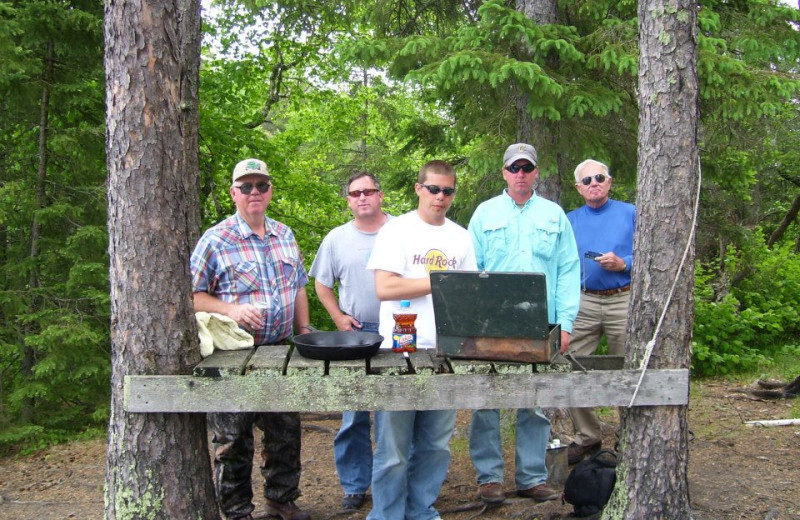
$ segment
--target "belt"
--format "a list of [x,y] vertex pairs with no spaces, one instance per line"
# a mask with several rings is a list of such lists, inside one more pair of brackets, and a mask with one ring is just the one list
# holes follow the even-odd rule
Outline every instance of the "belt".
[[584,289],[583,292],[587,294],[602,296],[609,296],[621,293],[630,291],[630,284],[622,287],[613,289],[601,290],[594,290]]

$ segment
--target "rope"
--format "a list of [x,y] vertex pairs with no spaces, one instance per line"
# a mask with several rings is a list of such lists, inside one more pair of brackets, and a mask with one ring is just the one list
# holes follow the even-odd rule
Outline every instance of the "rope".
[[702,174],[699,156],[698,159],[698,183],[692,223],[689,237],[680,263],[658,322],[652,338],[646,345],[645,354],[640,367],[641,371],[640,375],[628,408],[632,407],[641,385],[657,338],[664,320],[666,313],[676,288],[679,276],[683,269],[694,237],[699,209],[700,198],[702,179]]

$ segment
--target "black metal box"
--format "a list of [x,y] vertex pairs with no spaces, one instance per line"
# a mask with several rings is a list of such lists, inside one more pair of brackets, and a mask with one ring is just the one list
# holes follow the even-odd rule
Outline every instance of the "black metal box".
[[437,355],[453,358],[524,362],[550,362],[552,355],[560,348],[560,325],[548,324],[546,280],[543,273],[517,273],[461,271],[436,271],[430,273],[437,337]]

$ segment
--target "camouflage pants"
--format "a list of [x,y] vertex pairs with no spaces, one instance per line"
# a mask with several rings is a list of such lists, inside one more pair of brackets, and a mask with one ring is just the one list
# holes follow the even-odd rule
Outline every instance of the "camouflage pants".
[[264,496],[278,502],[294,501],[300,494],[299,485],[301,466],[300,460],[301,440],[300,418],[298,413],[251,413],[211,413],[207,415],[208,425],[212,432],[215,457],[216,492],[221,510],[230,518],[238,518],[250,514],[254,508],[251,476],[254,453],[253,424],[263,430],[261,471],[264,478]]

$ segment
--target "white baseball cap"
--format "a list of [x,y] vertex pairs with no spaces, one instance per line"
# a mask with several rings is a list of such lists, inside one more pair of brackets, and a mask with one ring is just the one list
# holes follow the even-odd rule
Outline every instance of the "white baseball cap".
[[248,175],[261,175],[269,178],[269,174],[267,166],[263,161],[254,158],[250,158],[241,161],[236,165],[233,171],[232,180],[233,182],[242,177]]

